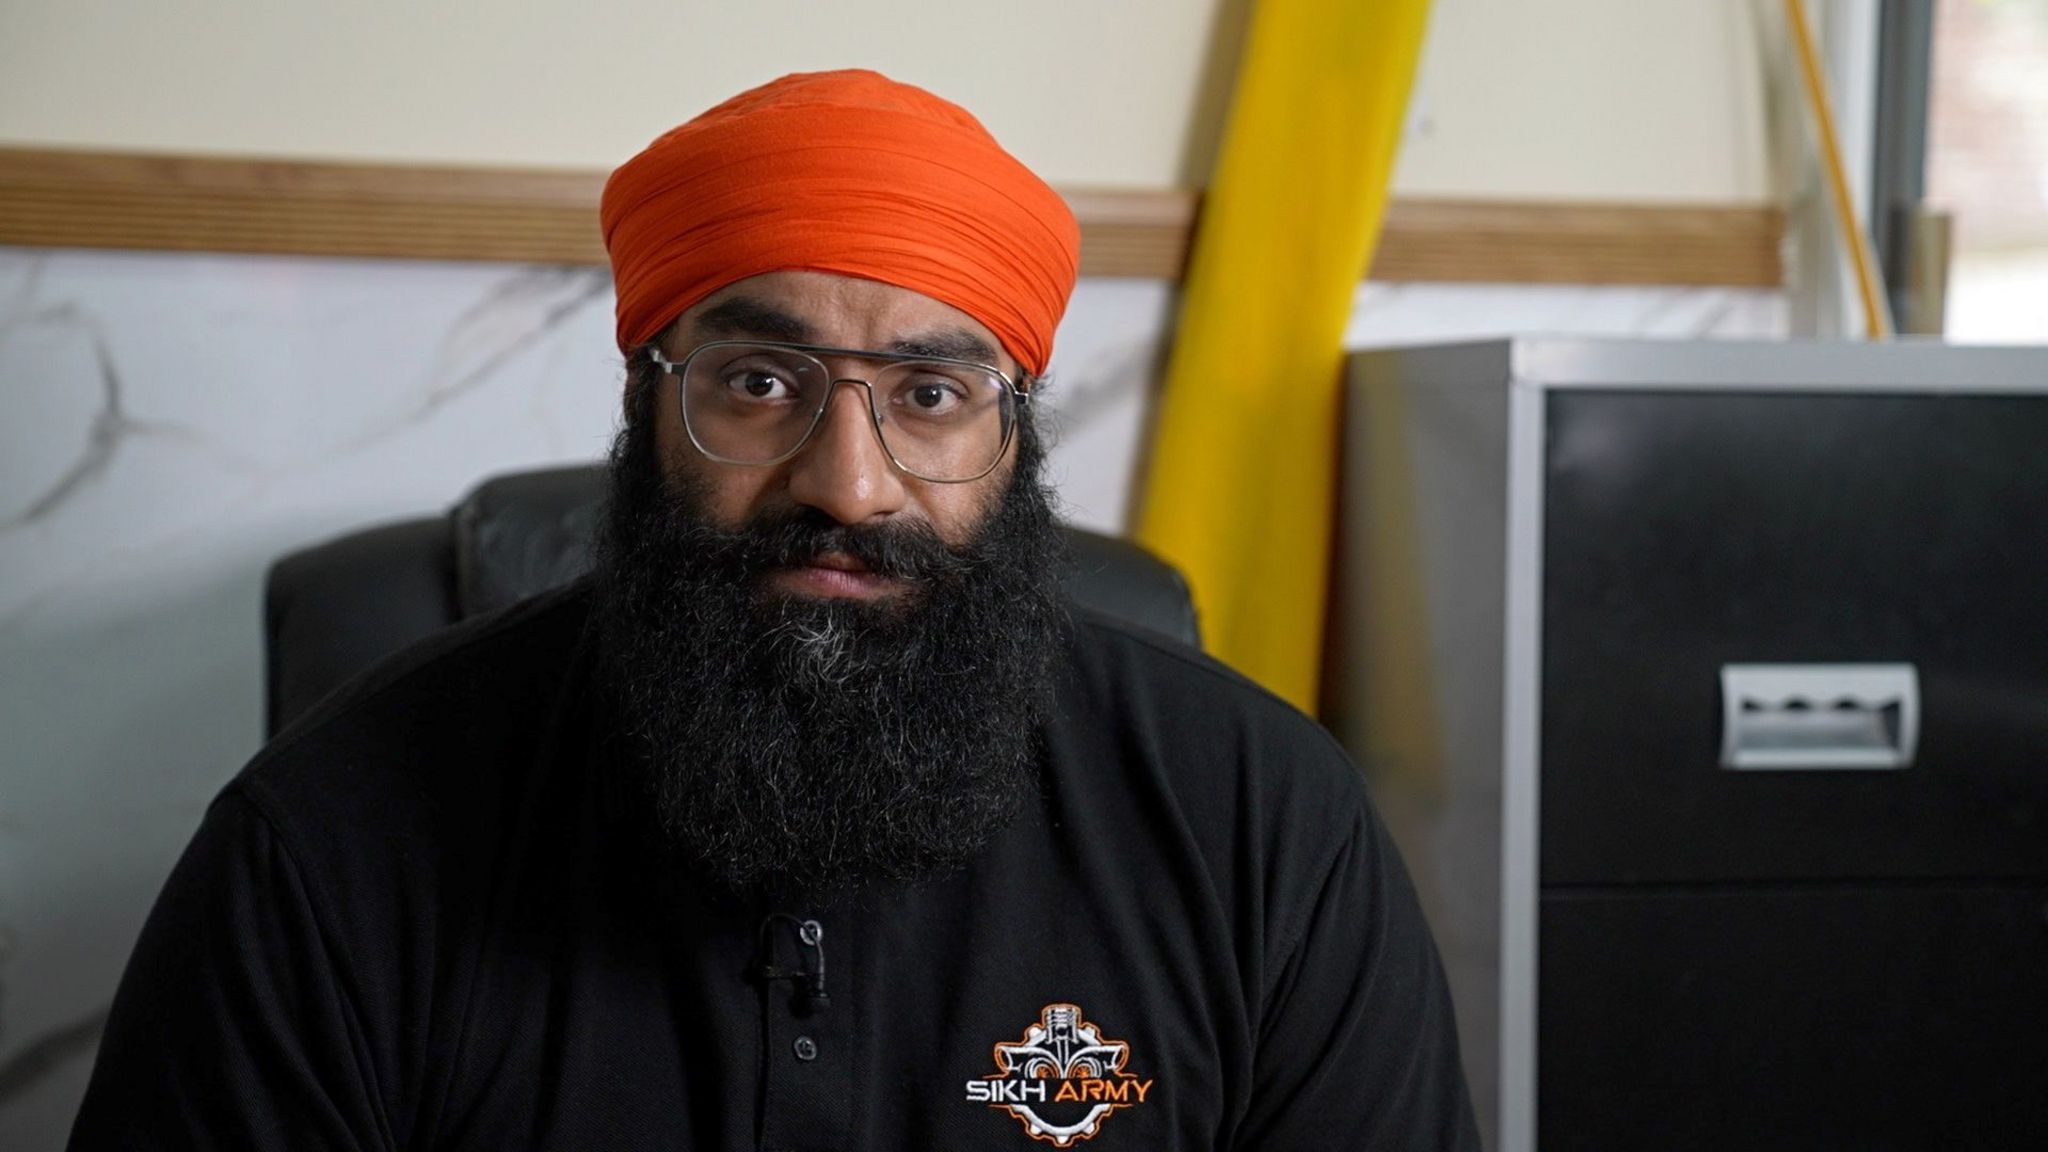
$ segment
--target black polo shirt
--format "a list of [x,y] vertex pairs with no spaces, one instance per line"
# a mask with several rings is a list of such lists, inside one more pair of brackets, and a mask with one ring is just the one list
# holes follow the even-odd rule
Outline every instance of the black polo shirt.
[[615,1149],[1224,1149],[1477,1148],[1445,983],[1408,880],[1355,772],[1321,728],[1194,652],[1095,616],[1079,619],[1063,669],[1042,798],[957,875],[835,899],[732,907],[656,882],[617,817],[587,634],[588,591],[572,588],[430,642],[345,692],[266,749],[216,800],[157,903],[126,972],[73,1137],[73,1148]]

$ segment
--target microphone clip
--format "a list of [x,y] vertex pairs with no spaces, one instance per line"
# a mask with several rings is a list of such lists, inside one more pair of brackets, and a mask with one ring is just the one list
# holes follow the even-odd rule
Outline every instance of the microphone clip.
[[[816,919],[801,919],[784,913],[773,913],[764,918],[759,927],[756,978],[764,982],[788,980],[798,985],[799,1000],[807,1012],[825,1010],[830,1004],[825,985],[825,956],[822,942],[824,934],[823,926]],[[785,924],[792,929],[802,957],[802,966],[793,970],[770,963],[775,953],[771,936],[777,924]]]

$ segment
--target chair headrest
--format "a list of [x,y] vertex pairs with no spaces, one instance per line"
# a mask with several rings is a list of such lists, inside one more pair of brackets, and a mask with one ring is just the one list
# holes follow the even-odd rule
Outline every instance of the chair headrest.
[[574,580],[588,571],[606,489],[603,466],[581,466],[511,474],[486,480],[470,491],[452,512],[457,604],[463,618],[486,614]]

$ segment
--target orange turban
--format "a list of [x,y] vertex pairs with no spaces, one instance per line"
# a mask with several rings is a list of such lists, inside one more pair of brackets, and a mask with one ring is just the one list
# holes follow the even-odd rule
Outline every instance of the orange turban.
[[603,235],[615,274],[618,344],[626,352],[652,339],[679,314],[727,283],[774,270],[807,269],[866,278],[909,289],[958,308],[986,326],[1030,373],[1042,372],[1078,273],[1079,227],[1061,197],[1011,155],[966,110],[919,89],[864,70],[790,75],[732,98],[660,137],[613,173],[600,200]]

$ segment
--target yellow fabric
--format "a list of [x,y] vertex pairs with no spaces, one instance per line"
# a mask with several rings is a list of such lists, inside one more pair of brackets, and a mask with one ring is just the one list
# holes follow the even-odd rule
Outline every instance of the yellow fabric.
[[1136,535],[1188,574],[1210,651],[1306,711],[1317,706],[1336,474],[1341,343],[1352,297],[1376,244],[1428,10],[1428,0],[1256,0],[1219,161],[1204,201],[1153,440]]

